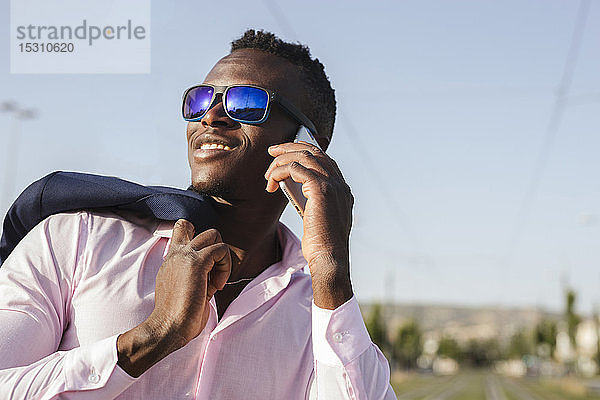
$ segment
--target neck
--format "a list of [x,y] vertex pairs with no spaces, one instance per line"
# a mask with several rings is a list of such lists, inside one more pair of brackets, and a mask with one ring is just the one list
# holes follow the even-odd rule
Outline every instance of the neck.
[[232,204],[213,200],[213,205],[217,215],[217,228],[221,234],[223,241],[229,245],[232,256],[232,269],[229,281],[234,281],[245,278],[252,278],[256,276],[269,266],[278,261],[279,247],[277,233],[279,218],[286,204],[275,203],[271,201],[254,204],[244,202],[240,204]]
[[267,268],[280,260],[282,253],[277,235],[277,230],[279,218],[285,206],[285,202],[278,204],[271,202],[266,202],[260,205],[244,204],[233,204],[212,198],[217,217],[217,227],[225,243],[227,243],[231,251],[232,261],[232,268],[228,282],[238,282],[227,285],[215,294],[219,320],[229,305],[241,292],[251,279],[257,276]]

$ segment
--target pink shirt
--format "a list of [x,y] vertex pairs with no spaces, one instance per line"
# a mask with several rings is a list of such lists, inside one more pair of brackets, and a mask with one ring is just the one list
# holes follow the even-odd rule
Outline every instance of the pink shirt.
[[155,278],[164,256],[172,231],[172,223],[106,214],[81,212],[54,215],[43,221],[22,240],[0,269],[0,398],[21,399],[374,399],[395,399],[390,385],[388,363],[377,347],[371,342],[354,298],[335,310],[320,309],[313,304],[310,276],[302,271],[306,263],[302,256],[299,240],[281,223],[279,233],[283,249],[282,261],[271,266],[249,283],[218,321],[214,298],[210,304],[210,316],[204,331],[185,347],[169,355],[137,379],[132,378],[117,365],[116,339],[118,335],[140,324],[153,310]]

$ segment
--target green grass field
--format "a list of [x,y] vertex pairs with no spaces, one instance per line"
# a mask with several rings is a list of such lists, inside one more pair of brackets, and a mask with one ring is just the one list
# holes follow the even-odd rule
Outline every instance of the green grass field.
[[430,375],[413,373],[407,374],[395,374],[392,383],[399,400],[593,400],[600,399],[600,394],[590,394],[586,389],[586,381],[573,378],[566,378],[553,380],[532,378],[508,378],[484,371],[465,371],[455,376],[449,377],[438,377]]

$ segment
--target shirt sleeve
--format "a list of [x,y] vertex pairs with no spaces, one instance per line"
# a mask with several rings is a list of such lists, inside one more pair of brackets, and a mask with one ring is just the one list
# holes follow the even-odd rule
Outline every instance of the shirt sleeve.
[[334,310],[321,309],[312,303],[312,333],[315,368],[314,380],[310,389],[309,399],[350,399],[354,400],[369,399],[381,399],[388,400],[397,399],[390,384],[390,371],[388,362],[377,346],[372,343],[361,314],[356,297],[352,298]]
[[22,240],[0,268],[0,398],[21,399],[113,399],[136,380],[117,367],[116,335],[91,344],[64,351],[58,351],[64,329],[69,324],[68,306],[71,301],[79,259],[87,238],[87,213],[54,215],[41,222]]

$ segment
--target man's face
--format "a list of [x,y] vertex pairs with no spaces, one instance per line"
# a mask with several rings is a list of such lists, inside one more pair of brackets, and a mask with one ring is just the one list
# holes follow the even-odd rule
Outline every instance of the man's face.
[[[191,170],[192,185],[197,192],[220,197],[231,202],[261,199],[269,195],[264,189],[266,185],[264,174],[273,158],[266,153],[269,146],[293,140],[298,124],[276,104],[272,103],[268,119],[260,125],[243,124],[232,120],[225,114],[220,96],[201,121],[188,122],[187,131],[188,157]],[[206,76],[204,83],[220,86],[226,86],[236,84],[251,84],[278,92],[302,109],[300,102],[302,86],[299,73],[293,64],[282,58],[257,50],[244,49],[236,51],[220,60]],[[230,148],[205,148],[210,144],[222,145]]]

